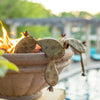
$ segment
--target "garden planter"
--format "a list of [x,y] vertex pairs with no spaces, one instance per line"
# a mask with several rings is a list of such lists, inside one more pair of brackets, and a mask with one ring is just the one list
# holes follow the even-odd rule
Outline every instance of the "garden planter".
[[[2,56],[6,58],[10,61],[18,66],[19,70],[19,72],[9,71],[7,73],[5,77],[4,78],[0,78],[0,96],[9,100],[32,100],[38,98],[41,94],[41,89],[42,89],[48,85],[45,81],[44,76],[44,71],[46,67],[50,60],[44,53],[16,53],[14,54],[5,54]],[[66,67],[70,62],[69,60],[73,54],[73,52],[69,49],[67,49],[64,56],[61,59],[57,60],[56,61],[56,65],[59,72],[60,73],[64,67]]]

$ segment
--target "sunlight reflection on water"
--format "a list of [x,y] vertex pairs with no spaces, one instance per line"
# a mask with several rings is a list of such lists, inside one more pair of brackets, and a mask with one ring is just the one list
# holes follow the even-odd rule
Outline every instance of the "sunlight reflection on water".
[[58,87],[62,87],[62,88],[66,89],[66,95],[65,100],[100,100],[100,78],[99,80],[100,76],[100,70],[89,70],[88,72],[87,70],[87,74],[86,77],[84,77],[80,76],[80,73],[68,78],[69,79],[64,79],[64,80],[59,82]]

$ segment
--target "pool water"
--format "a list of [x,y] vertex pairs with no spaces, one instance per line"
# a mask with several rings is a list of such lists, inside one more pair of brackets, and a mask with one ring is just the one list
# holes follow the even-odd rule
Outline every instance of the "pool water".
[[87,75],[85,77],[81,76],[81,73],[80,73],[68,78],[69,79],[65,79],[59,82],[58,86],[60,86],[66,89],[66,95],[65,100],[100,100],[100,69],[96,70],[95,68],[95,70],[91,70],[87,71]]

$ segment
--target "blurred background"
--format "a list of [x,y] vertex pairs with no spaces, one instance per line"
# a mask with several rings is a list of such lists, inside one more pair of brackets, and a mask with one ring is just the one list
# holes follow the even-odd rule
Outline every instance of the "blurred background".
[[[60,17],[67,18],[80,18],[89,19],[100,18],[100,14],[99,9],[100,8],[98,4],[99,4],[99,0],[95,0],[89,1],[91,0],[86,0],[82,1],[78,0],[72,1],[74,0],[58,0],[60,1],[54,0],[55,1],[49,0],[0,0],[0,20],[4,23],[5,23],[5,19],[12,18],[33,18],[31,19],[38,18],[62,18]],[[21,36],[20,35],[20,32],[23,32],[27,30],[29,31],[30,35],[34,36],[35,38],[50,37],[52,36],[52,32],[51,27],[53,26],[47,25],[33,25],[27,26],[22,25],[24,26],[18,26],[17,29],[17,37]],[[71,33],[71,35],[78,39],[81,39],[85,37],[81,37],[84,35],[84,27],[83,29],[81,25],[77,27],[76,26],[72,26]],[[60,36],[60,32],[62,32],[61,28],[59,25],[57,28],[57,37],[55,38],[59,38]],[[95,31],[96,31],[95,26],[92,26],[91,31],[91,35],[93,35],[95,39]],[[10,26],[5,24],[7,30],[10,32]],[[93,43],[96,41],[94,39],[90,41]],[[0,34],[1,36],[1,31]]]
[[[50,37],[54,37],[58,39],[61,37],[60,34],[61,33],[68,35],[65,37],[72,37],[78,39],[82,41],[86,41],[87,43],[87,52],[84,58],[86,62],[90,62],[88,66],[86,65],[87,70],[92,67],[93,71],[87,71],[87,75],[85,79],[81,79],[83,78],[78,74],[80,71],[76,74],[71,74],[72,73],[74,69],[77,73],[77,70],[79,67],[81,71],[81,69],[79,61],[80,61],[80,56],[78,55],[74,55],[71,59],[75,62],[71,64],[70,70],[66,69],[65,68],[65,73],[70,73],[70,76],[75,75],[77,76],[73,77],[66,78],[67,76],[68,75],[63,75],[61,76],[66,76],[64,80],[60,82],[58,88],[61,84],[61,88],[63,85],[67,92],[66,91],[66,96],[65,100],[100,100],[100,89],[99,87],[100,81],[99,79],[100,75],[100,47],[100,6],[99,0],[0,0],[0,19],[3,23],[9,34],[13,29],[14,33],[15,31],[16,37],[20,37],[22,35],[19,33],[23,32],[28,31],[30,35],[37,39],[39,38]],[[2,36],[1,27],[0,25],[0,36]],[[76,62],[78,62],[76,65],[75,61]]]

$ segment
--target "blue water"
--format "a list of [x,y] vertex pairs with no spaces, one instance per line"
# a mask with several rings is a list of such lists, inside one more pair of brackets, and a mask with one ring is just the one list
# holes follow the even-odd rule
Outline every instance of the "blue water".
[[66,88],[66,95],[65,100],[100,100],[100,70],[89,70],[91,71],[87,71],[87,73],[86,77],[82,77],[81,74],[81,73],[75,75],[67,79],[63,79],[65,80],[59,82],[58,86],[60,87],[60,86],[64,88],[65,90]]

